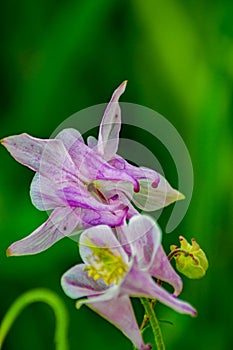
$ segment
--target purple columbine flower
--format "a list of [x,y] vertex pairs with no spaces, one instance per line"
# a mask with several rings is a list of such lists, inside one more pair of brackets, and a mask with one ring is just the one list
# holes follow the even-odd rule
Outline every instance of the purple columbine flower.
[[132,201],[141,209],[152,211],[163,207],[177,200],[184,198],[182,194],[172,188],[164,178],[156,172],[147,168],[132,166],[116,154],[118,147],[121,122],[121,113],[118,100],[127,85],[124,81],[115,91],[106,109],[100,126],[98,140],[92,137],[88,138],[88,145],[85,144],[79,132],[74,129],[64,129],[53,139],[40,139],[32,137],[25,133],[5,138],[0,141],[17,161],[35,171],[36,173],[31,185],[30,194],[33,204],[40,210],[53,210],[48,220],[27,237],[12,244],[7,251],[7,255],[18,255],[33,254],[43,251],[65,236],[92,226],[104,224],[114,227],[122,224],[126,218],[128,219],[138,213],[131,203]]
[[[84,263],[74,266],[63,275],[61,282],[63,289],[68,296],[75,299],[81,298],[77,301],[77,307],[85,304],[115,325],[130,339],[138,349],[149,349],[150,347],[144,344],[132,307],[129,297],[143,297],[155,299],[181,313],[196,315],[195,309],[189,304],[178,299],[177,295],[182,291],[182,281],[170,264],[161,245],[161,233],[159,227],[150,217],[138,215],[130,219],[129,223],[115,229],[102,225],[85,230],[80,237],[80,254]],[[153,280],[152,276],[169,283],[174,287],[174,295],[169,293]]]

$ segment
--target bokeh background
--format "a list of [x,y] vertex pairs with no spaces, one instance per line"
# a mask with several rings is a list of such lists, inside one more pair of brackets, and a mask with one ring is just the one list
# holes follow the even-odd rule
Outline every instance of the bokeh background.
[[[195,182],[192,202],[184,220],[172,234],[164,235],[163,242],[168,252],[170,243],[177,243],[180,233],[190,239],[194,236],[206,252],[211,266],[204,280],[192,281],[184,278],[184,290],[181,298],[190,302],[198,309],[199,314],[197,319],[178,314],[162,305],[158,305],[158,318],[170,321],[175,325],[161,323],[167,349],[176,350],[232,349],[233,340],[232,273],[233,256],[232,209],[233,200],[232,161],[233,106],[232,101],[233,55],[233,27],[232,23],[233,3],[227,0],[204,1],[164,0],[131,1],[85,0],[54,1],[2,0],[0,4],[1,48],[0,64],[1,84],[1,118],[0,131],[1,137],[26,132],[38,137],[47,138],[65,118],[79,110],[108,100],[113,90],[125,79],[129,81],[127,90],[120,100],[147,106],[161,113],[176,127],[188,147],[193,162]],[[79,261],[76,244],[68,239],[64,239],[47,251],[36,256],[12,258],[5,257],[5,250],[12,242],[25,236],[47,219],[46,213],[37,211],[30,202],[29,187],[33,173],[13,160],[2,146],[0,150],[1,167],[0,178],[0,298],[1,302],[0,315],[1,319],[13,301],[22,293],[36,287],[46,287],[57,293],[65,303],[70,317],[69,336],[70,349],[132,349],[131,344],[119,331],[86,307],[76,310],[73,302],[62,293],[59,280],[62,273]],[[45,304],[33,304],[22,313],[12,328],[3,346],[6,350],[53,349],[54,320],[52,311]],[[161,145],[156,141],[150,146],[162,165],[171,184],[176,187],[177,178],[172,160]],[[167,208],[159,220],[161,227],[165,227],[170,208]],[[139,321],[143,314],[140,305],[135,301]],[[146,144],[147,138],[143,134],[140,141]]]

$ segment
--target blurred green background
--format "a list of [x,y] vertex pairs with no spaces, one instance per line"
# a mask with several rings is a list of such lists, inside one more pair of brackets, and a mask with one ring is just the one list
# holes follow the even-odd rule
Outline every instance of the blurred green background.
[[[165,323],[161,325],[167,349],[176,350],[232,349],[233,339],[232,274],[233,254],[232,213],[233,201],[232,160],[233,106],[232,102],[233,54],[233,27],[232,23],[233,3],[227,0],[206,1],[162,0],[133,1],[85,0],[53,1],[1,0],[1,48],[0,64],[1,82],[1,137],[24,132],[43,138],[48,137],[63,120],[80,109],[99,103],[106,102],[115,88],[125,79],[130,80],[121,101],[132,102],[147,106],[161,113],[176,127],[188,147],[193,162],[195,182],[192,202],[185,218],[173,234],[163,236],[163,241],[168,252],[170,243],[177,243],[180,233],[190,239],[193,235],[206,252],[211,266],[204,280],[192,281],[184,278],[184,290],[181,297],[194,305],[200,313],[196,319],[177,314],[163,305],[158,305],[158,317],[173,322],[174,326]],[[69,337],[70,349],[132,349],[130,342],[114,327],[85,307],[77,311],[74,307],[74,302],[64,295],[59,284],[61,274],[80,260],[73,240],[64,239],[47,251],[32,257],[6,258],[5,251],[12,242],[25,236],[47,219],[46,213],[37,211],[30,202],[29,187],[33,173],[13,160],[2,146],[0,150],[1,165],[0,182],[0,222],[1,238],[0,249],[1,299],[0,318],[2,318],[13,301],[22,293],[36,287],[45,287],[57,292],[65,302],[70,318]],[[45,304],[33,304],[22,313],[12,328],[3,346],[6,350],[53,349],[54,320],[52,311]],[[163,146],[156,143],[156,148],[152,149],[166,170],[165,174],[173,186],[177,186],[173,162],[166,153]],[[160,220],[161,227],[165,227],[170,208],[166,210]],[[139,319],[143,316],[140,305],[136,303]]]

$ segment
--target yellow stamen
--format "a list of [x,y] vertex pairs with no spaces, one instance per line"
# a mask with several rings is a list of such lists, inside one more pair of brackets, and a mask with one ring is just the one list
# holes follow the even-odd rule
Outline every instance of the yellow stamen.
[[95,281],[102,278],[107,285],[113,284],[118,284],[127,271],[128,268],[126,263],[122,259],[121,255],[115,255],[107,246],[103,247],[99,247],[93,244],[93,242],[88,238],[86,238],[85,243],[92,251],[93,253],[89,258],[89,265],[86,266],[85,269],[88,273],[88,276],[93,278]]

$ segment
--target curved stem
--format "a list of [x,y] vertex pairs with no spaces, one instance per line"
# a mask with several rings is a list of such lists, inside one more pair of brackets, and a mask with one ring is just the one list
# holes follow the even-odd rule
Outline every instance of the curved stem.
[[67,336],[68,320],[67,312],[62,301],[60,299],[56,294],[46,289],[39,288],[27,292],[22,295],[16,299],[7,312],[0,326],[0,350],[5,339],[12,325],[17,317],[25,307],[32,303],[37,302],[43,302],[49,305],[53,309],[55,316],[56,321],[55,330],[55,334],[54,338],[55,340],[56,350],[68,350]]
[[150,300],[149,300],[145,298],[142,298],[140,299],[144,307],[146,314],[148,317],[149,318],[152,329],[154,336],[156,345],[158,350],[165,350],[165,346],[164,344],[162,335],[158,320],[156,316],[151,303]]

